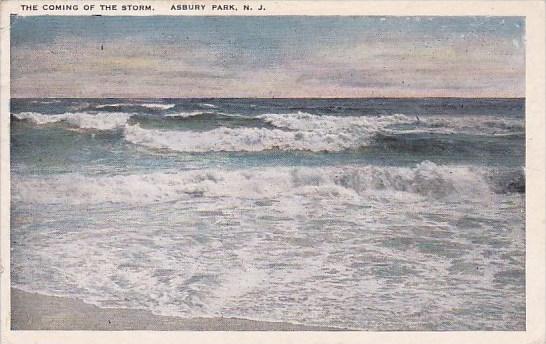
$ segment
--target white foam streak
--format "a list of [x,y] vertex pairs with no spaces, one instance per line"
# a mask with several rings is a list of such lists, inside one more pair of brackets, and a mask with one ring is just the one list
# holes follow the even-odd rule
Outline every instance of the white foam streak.
[[154,109],[166,110],[172,108],[176,106],[176,104],[168,104],[150,103],[146,103],[142,104],[138,103],[115,103],[113,104],[105,104],[97,105],[96,107],[97,109],[104,108],[112,107],[127,106],[139,106]]
[[166,110],[172,108],[176,106],[175,104],[162,104],[152,103],[149,103],[145,104],[136,104],[143,107],[146,107],[152,109],[157,109]]
[[136,104],[124,103],[116,103],[112,104],[104,104],[98,105],[94,108],[100,109],[101,108],[115,107],[124,106],[129,106],[134,105]]
[[131,116],[130,114],[122,113],[98,113],[94,114],[86,113],[68,113],[53,115],[46,115],[38,113],[28,112],[15,114],[13,115],[20,120],[28,120],[39,125],[42,125],[59,122],[64,122],[73,127],[84,129],[106,130],[110,130],[122,127],[126,125],[128,120]]

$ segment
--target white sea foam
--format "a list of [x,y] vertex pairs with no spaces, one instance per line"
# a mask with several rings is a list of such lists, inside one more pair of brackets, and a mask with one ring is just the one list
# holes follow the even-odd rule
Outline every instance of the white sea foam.
[[360,196],[373,195],[377,192],[402,192],[415,194],[424,197],[440,198],[453,196],[478,194],[490,192],[491,188],[485,177],[484,171],[469,167],[453,167],[437,165],[431,162],[423,162],[412,168],[406,167],[350,166],[313,168],[309,167],[287,168],[289,167],[236,170],[231,171],[218,169],[194,170],[172,173],[155,173],[138,175],[95,176],[85,176],[78,174],[71,174],[47,177],[15,177],[13,197],[18,201],[34,203],[100,203],[104,202],[147,203],[161,202],[196,197],[274,198],[286,194],[314,197],[353,199]]
[[[141,128],[138,124],[128,126],[128,120],[131,115],[126,113],[99,113],[95,114],[79,112],[54,115],[26,112],[13,115],[19,119],[30,120],[39,125],[57,122],[66,122],[69,126],[86,129],[109,130],[124,127],[125,139],[129,142],[150,148],[186,152],[229,151],[246,151],[253,152],[276,149],[281,150],[301,150],[317,152],[335,152],[354,149],[369,145],[378,133],[393,134],[426,133],[446,134],[463,133],[477,135],[509,135],[515,133],[520,133],[525,129],[521,119],[499,118],[491,116],[465,116],[459,117],[431,116],[411,117],[401,114],[378,116],[320,116],[302,112],[283,114],[264,114],[256,117],[276,128],[239,127],[235,128],[221,127],[203,132]],[[170,113],[163,116],[170,117],[189,118],[204,115],[201,111]],[[246,117],[240,115],[219,113],[224,116]]]
[[125,137],[129,142],[156,149],[165,149],[184,152],[232,151],[260,151],[276,149],[283,150],[303,150],[316,152],[325,151],[332,152],[358,148],[367,145],[376,133],[391,124],[407,121],[407,117],[402,115],[374,117],[345,117],[319,116],[303,113],[285,115],[277,114],[263,115],[259,117],[280,129],[244,127],[234,128],[227,128],[223,127],[204,132],[174,131],[165,130],[143,129],[138,125],[126,126],[125,131]]
[[[524,120],[516,118],[507,118],[486,115],[476,116],[471,115],[461,116],[430,115],[414,116],[409,116],[402,114],[397,114],[385,116],[320,116],[302,112],[285,114],[266,114],[257,116],[270,124],[280,128],[286,128],[294,130],[340,130],[345,129],[378,131],[387,128],[394,133],[422,132],[435,133],[456,133],[479,134],[503,134],[522,131],[524,127]],[[401,124],[411,124],[414,128],[395,129],[392,127]]]
[[115,103],[111,104],[103,104],[95,106],[95,108],[99,109],[102,108],[114,107],[125,106],[129,106],[134,105],[136,104],[126,103]]
[[[176,170],[169,157],[140,161],[148,170],[103,165],[57,174],[46,164],[30,165],[26,158],[12,165],[12,260],[11,273],[13,286],[28,291],[74,298],[103,307],[146,309],[154,313],[187,317],[232,317],[371,330],[525,330],[525,183],[523,170],[501,165],[489,166],[466,165],[458,159],[445,166],[426,161],[409,167],[394,159],[391,166],[345,164],[334,157],[326,159],[334,166],[290,166],[273,164],[277,154],[261,156],[256,168],[220,163],[215,154],[203,160],[201,154],[177,156]],[[412,132],[498,134],[523,130],[521,120],[475,116],[372,116],[368,118],[323,116],[300,113],[261,115],[267,128],[221,128],[202,133],[148,129],[162,118],[156,113],[150,122],[138,115],[130,122],[147,122],[144,128],[121,121],[122,133],[148,147],[197,150],[257,149],[325,146],[330,150],[359,147],[374,139],[375,132],[404,133]],[[70,130],[86,125],[73,119],[18,114],[35,123],[63,122],[62,127]]]
[[[335,152],[363,147],[369,145],[378,133],[394,134],[413,133],[431,133],[444,134],[463,133],[479,135],[500,135],[523,131],[522,120],[515,119],[497,118],[490,116],[473,116],[449,118],[442,116],[411,117],[401,114],[378,116],[320,116],[301,112],[284,114],[264,114],[256,117],[276,128],[264,128],[246,127],[230,128],[222,127],[204,132],[178,131],[143,129],[138,124],[125,127],[125,137],[129,142],[156,149],[164,149],[183,152],[230,151],[260,151],[276,149],[281,150],[295,150]],[[202,115],[202,112],[182,112],[165,116],[187,118]],[[227,116],[239,116],[235,114],[220,114]]]
[[176,104],[169,104],[149,103],[116,103],[112,104],[105,104],[97,105],[96,107],[97,109],[104,108],[112,107],[127,106],[139,106],[148,108],[153,109],[167,110],[176,106]]
[[12,114],[16,118],[20,120],[28,120],[36,124],[41,125],[51,123],[59,122],[65,119],[67,117],[64,115],[46,115],[38,113],[32,112],[24,112],[20,113],[16,113]]
[[[103,307],[148,309],[157,314],[197,317],[226,316],[356,328],[401,329],[400,321],[408,328],[424,328],[422,312],[433,309],[429,319],[439,319],[456,307],[461,307],[485,292],[484,304],[490,304],[492,295],[507,310],[513,309],[515,294],[524,289],[518,281],[524,258],[523,195],[499,195],[490,192],[485,167],[445,166],[424,162],[412,167],[369,166],[271,167],[240,170],[213,169],[112,176],[88,176],[73,174],[50,176],[16,176],[12,179],[14,243],[12,276],[15,286],[26,290],[76,298]],[[500,291],[496,274],[505,272],[516,278]],[[436,305],[438,298],[431,290],[447,297]],[[392,313],[407,314],[402,320]],[[524,299],[516,298],[524,306]]]
[[66,122],[69,126],[84,129],[109,130],[121,127],[127,124],[128,119],[131,117],[131,114],[123,113],[98,113],[94,114],[86,113],[68,113],[53,115],[47,115],[31,112],[20,113],[14,114],[15,117],[21,120],[29,120],[36,124],[41,125],[59,122]]
[[311,132],[305,131],[286,131],[277,129],[255,128],[227,128],[223,127],[204,132],[175,131],[144,129],[137,125],[125,127],[125,137],[129,142],[156,149],[165,149],[183,152],[232,151],[261,151],[274,149],[285,150],[305,150],[317,152],[322,151],[339,151],[355,147],[355,145],[363,145],[368,137],[351,136],[341,133],[327,133],[315,131]]
[[152,109],[157,109],[166,110],[172,108],[176,106],[176,104],[165,104],[151,103],[148,103],[144,104],[137,104],[137,105],[145,107]]
[[298,113],[276,114],[264,114],[257,117],[278,128],[285,128],[295,130],[307,130],[305,131],[317,130],[329,132],[335,132],[340,130],[373,132],[384,128],[390,125],[402,123],[413,123],[414,119],[402,114],[398,114],[381,116],[333,116],[321,115],[321,116],[303,112]]

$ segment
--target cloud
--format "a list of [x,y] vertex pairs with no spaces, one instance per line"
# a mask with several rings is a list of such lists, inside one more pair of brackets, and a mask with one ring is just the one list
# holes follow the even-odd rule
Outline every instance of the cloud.
[[[337,17],[271,17],[261,18],[227,17],[223,18],[205,17],[180,18],[154,17],[149,18],[121,17],[100,18],[102,26],[87,18],[77,20],[73,17],[31,17],[12,23],[12,92],[15,97],[332,97],[477,96],[519,97],[524,95],[525,69],[523,29],[519,18],[422,18],[418,22],[415,18]],[[49,35],[39,39],[43,30],[49,30]]]

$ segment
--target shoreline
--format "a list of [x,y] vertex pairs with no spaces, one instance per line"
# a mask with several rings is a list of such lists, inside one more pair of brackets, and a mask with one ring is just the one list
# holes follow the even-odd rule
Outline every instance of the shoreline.
[[102,308],[89,304],[77,299],[26,292],[16,288],[11,288],[11,330],[81,330],[112,331],[135,330],[170,331],[345,331],[346,329],[331,327],[301,325],[284,322],[275,322],[252,320],[237,318],[184,318],[173,316],[156,315],[146,310],[119,308]]

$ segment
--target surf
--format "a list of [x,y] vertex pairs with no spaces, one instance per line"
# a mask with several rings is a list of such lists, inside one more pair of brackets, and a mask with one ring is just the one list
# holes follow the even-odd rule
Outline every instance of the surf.
[[28,112],[12,114],[17,120],[26,120],[38,125],[44,125],[61,122],[66,123],[68,126],[82,129],[111,130],[125,126],[132,115],[127,113],[96,113],[92,114],[83,112],[79,113],[67,113],[52,115],[45,115],[40,113]]
[[522,169],[518,169],[501,172],[495,170],[468,166],[456,166],[440,165],[426,161],[410,167],[376,166],[372,165],[362,166],[297,167],[280,167],[254,168],[231,170],[213,169],[191,170],[180,172],[160,172],[126,175],[92,176],[77,174],[71,174],[43,177],[14,177],[13,190],[13,199],[19,202],[40,203],[57,203],[61,202],[91,204],[108,202],[115,203],[156,203],[196,197],[229,197],[251,199],[270,199],[288,195],[306,197],[322,197],[326,199],[350,199],[372,197],[382,194],[386,195],[399,192],[435,199],[443,199],[453,197],[474,198],[493,193],[516,193],[524,191],[525,179]]

